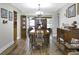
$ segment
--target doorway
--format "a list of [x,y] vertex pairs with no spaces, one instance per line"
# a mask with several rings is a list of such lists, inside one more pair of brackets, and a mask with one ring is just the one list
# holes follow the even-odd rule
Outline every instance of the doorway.
[[21,39],[25,39],[24,40],[26,39],[26,16],[25,15],[21,15]]
[[14,24],[13,22],[14,26],[14,44],[17,40],[17,12],[15,11],[13,11],[14,15]]

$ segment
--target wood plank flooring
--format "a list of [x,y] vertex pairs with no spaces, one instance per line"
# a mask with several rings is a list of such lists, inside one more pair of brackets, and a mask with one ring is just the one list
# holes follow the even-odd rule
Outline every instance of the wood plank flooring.
[[[41,49],[32,49],[29,47],[30,46],[28,42],[29,40],[26,39],[26,40],[20,39],[17,41],[17,47],[7,55],[62,55],[61,51],[58,50],[58,48],[56,47],[55,42],[54,40],[56,40],[56,38],[52,38],[52,37],[50,38],[50,43],[48,48],[41,48]],[[27,47],[28,46],[28,47]]]
[[25,42],[26,44],[25,40],[21,39],[19,39],[17,43],[17,47],[10,53],[8,54],[11,55],[25,55],[26,53]]

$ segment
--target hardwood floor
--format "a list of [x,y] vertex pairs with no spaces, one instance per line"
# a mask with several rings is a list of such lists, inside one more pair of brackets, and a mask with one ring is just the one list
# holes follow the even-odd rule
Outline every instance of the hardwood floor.
[[43,48],[42,50],[42,48],[38,50],[32,50],[32,55],[49,55],[48,52],[48,48]]
[[29,40],[27,38],[26,40],[20,39],[17,41],[17,47],[12,51],[8,54],[6,55],[62,55],[61,51],[59,51],[55,44],[55,42],[56,38],[52,38],[52,35],[50,38],[50,43],[48,48],[35,49],[31,49]]
[[25,40],[21,39],[19,39],[17,43],[17,47],[10,53],[8,54],[11,55],[25,55],[26,53],[26,51],[25,42],[26,44]]

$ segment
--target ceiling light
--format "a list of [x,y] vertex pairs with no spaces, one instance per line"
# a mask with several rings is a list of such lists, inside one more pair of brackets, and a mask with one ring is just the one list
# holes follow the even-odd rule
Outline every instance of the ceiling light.
[[41,11],[38,11],[34,14],[38,15],[42,15],[45,14]]
[[41,11],[40,4],[38,4],[38,12],[37,10],[36,15],[40,16],[43,15],[43,12]]

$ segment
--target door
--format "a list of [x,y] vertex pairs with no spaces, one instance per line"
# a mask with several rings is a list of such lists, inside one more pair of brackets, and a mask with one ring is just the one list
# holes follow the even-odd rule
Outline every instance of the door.
[[21,15],[21,39],[26,39],[26,16],[25,15]]
[[14,11],[14,24],[13,22],[14,26],[14,42],[18,41],[17,40],[17,13],[18,12]]

